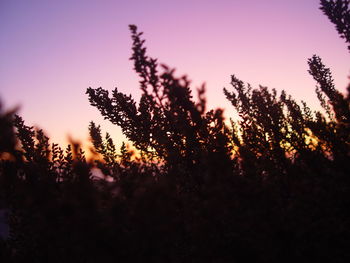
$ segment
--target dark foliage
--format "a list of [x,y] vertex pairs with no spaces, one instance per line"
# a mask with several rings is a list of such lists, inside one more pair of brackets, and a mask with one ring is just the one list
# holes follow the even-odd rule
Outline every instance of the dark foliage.
[[349,43],[348,48],[350,51],[350,1],[348,0],[321,0],[321,6],[320,8],[324,13],[330,20],[335,25],[340,37],[345,39],[346,43]]
[[[139,76],[142,95],[139,102],[115,89],[112,94],[101,88],[87,90],[90,103],[98,109],[105,118],[120,126],[135,150],[123,143],[119,152],[109,133],[102,137],[101,127],[91,121],[89,130],[97,160],[89,162],[78,144],[73,143],[65,149],[50,143],[43,131],[26,126],[22,118],[0,108],[0,210],[5,213],[9,232],[7,236],[0,236],[0,259],[4,262],[272,262],[350,262],[350,221],[348,210],[350,206],[350,131],[350,92],[345,96],[336,89],[330,71],[316,55],[308,60],[309,72],[317,84],[316,93],[323,108],[323,112],[313,112],[303,101],[300,105],[284,91],[280,94],[265,87],[254,88],[231,75],[231,88],[224,89],[225,96],[231,102],[239,117],[228,126],[221,109],[206,111],[205,86],[197,89],[197,99],[193,98],[188,79],[184,77],[177,78],[172,70],[147,55],[143,40],[135,25],[130,27],[133,43],[131,59],[134,63],[134,69]],[[321,8],[334,23],[347,22],[346,16],[348,1],[321,1]],[[348,40],[344,28],[340,26],[337,31]],[[96,177],[96,170],[103,176]]]

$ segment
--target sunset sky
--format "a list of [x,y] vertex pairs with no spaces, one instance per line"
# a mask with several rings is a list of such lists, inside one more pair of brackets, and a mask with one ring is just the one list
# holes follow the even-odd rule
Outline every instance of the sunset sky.
[[175,67],[178,76],[185,74],[192,80],[193,89],[206,82],[208,108],[224,107],[227,118],[232,115],[233,109],[226,100],[222,91],[223,87],[230,88],[229,81],[232,74],[256,87],[260,84],[280,91],[284,89],[298,100],[305,100],[314,109],[318,104],[314,91],[315,83],[308,73],[307,59],[314,54],[319,55],[327,66],[331,68],[337,88],[341,91],[345,91],[350,73],[350,57],[343,39],[339,38],[334,26],[319,9],[319,0],[171,0],[124,0],[79,0],[0,0],[0,97],[7,110],[20,105],[19,113],[28,124],[43,128],[53,142],[65,144],[68,135],[85,143],[88,138],[88,124],[92,120],[101,125],[103,130],[112,134],[118,145],[124,140],[119,128],[104,121],[97,110],[89,105],[86,89],[101,87],[110,90],[116,87],[138,99],[140,95],[137,76],[129,59],[131,55],[131,40],[128,25],[135,24],[144,34],[149,55],[170,66]]

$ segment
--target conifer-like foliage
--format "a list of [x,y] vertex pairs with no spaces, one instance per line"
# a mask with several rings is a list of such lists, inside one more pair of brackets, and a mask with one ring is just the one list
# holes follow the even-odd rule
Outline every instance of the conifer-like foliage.
[[[43,131],[26,125],[21,117],[0,108],[0,262],[275,262],[349,262],[350,220],[348,211],[350,203],[350,123],[350,87],[346,96],[336,89],[331,72],[316,54],[308,60],[309,72],[316,82],[316,93],[323,110],[314,112],[303,102],[299,103],[284,91],[279,93],[266,87],[254,88],[232,75],[230,87],[223,90],[239,117],[228,124],[221,109],[207,110],[204,85],[193,96],[188,77],[175,77],[175,71],[148,56],[142,34],[131,24],[132,58],[134,69],[140,79],[141,98],[139,102],[115,89],[111,92],[101,88],[88,88],[86,93],[92,106],[96,107],[104,117],[121,128],[128,139],[118,152],[110,134],[102,135],[101,127],[93,122],[88,126],[95,156],[93,160],[87,160],[80,146],[73,142],[65,149],[50,141]],[[337,27],[339,34],[348,41],[348,1],[321,1],[321,9]]]
[[144,41],[141,37],[142,33],[138,32],[136,26],[130,26],[133,42],[133,53],[131,58],[134,62],[134,69],[140,78],[140,86],[142,93],[138,106],[132,97],[121,93],[116,88],[110,97],[108,91],[101,88],[95,89],[89,88],[87,92],[91,104],[99,109],[102,115],[113,123],[119,125],[126,136],[142,154],[151,160],[155,159],[163,161],[168,169],[175,169],[178,173],[178,169],[188,170],[194,165],[204,164],[203,160],[210,159],[220,161],[229,160],[230,150],[228,135],[228,129],[224,123],[223,112],[219,109],[207,112],[205,110],[204,86],[198,90],[198,103],[194,102],[187,77],[175,78],[174,71],[162,65],[162,73],[158,73],[159,67],[157,60],[147,56]]
[[349,51],[350,49],[350,1],[348,0],[321,0],[321,6],[320,8],[333,24],[335,24],[337,30],[341,38],[344,38],[345,40],[349,45],[348,46]]

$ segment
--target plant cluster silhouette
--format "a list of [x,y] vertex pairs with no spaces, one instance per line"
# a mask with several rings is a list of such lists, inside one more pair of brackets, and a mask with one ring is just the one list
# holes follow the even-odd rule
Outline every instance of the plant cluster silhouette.
[[[8,234],[0,237],[0,257],[3,262],[267,262],[350,262],[350,219],[348,211],[350,204],[350,84],[345,96],[336,89],[331,72],[315,54],[308,60],[309,72],[317,83],[316,94],[324,111],[312,111],[304,102],[298,103],[283,90],[281,94],[262,86],[255,89],[232,75],[230,88],[225,88],[223,92],[236,111],[238,118],[227,124],[221,109],[206,110],[205,86],[199,88],[195,100],[187,77],[176,78],[173,70],[147,55],[142,34],[131,24],[130,29],[133,42],[131,59],[134,63],[134,69],[140,78],[141,97],[139,102],[115,89],[112,94],[101,88],[88,88],[86,93],[92,106],[96,107],[106,119],[119,126],[136,150],[132,150],[124,142],[119,152],[108,132],[104,137],[100,125],[90,122],[89,129],[96,160],[88,161],[79,144],[73,143],[65,149],[56,144],[50,144],[43,131],[26,125],[21,117],[0,107],[0,210],[6,214],[6,226],[0,222],[0,228],[8,228]],[[321,9],[335,25],[341,37],[350,43],[349,0],[321,0]],[[94,176],[97,169],[103,176]]]

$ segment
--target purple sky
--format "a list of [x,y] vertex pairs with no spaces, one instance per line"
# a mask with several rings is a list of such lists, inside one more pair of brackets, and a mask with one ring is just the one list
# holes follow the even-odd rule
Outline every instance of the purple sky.
[[89,87],[101,87],[111,90],[117,86],[122,91],[139,98],[138,80],[129,57],[131,53],[131,42],[128,24],[136,24],[144,33],[149,54],[163,63],[176,68],[178,76],[187,73],[195,88],[205,82],[207,89],[208,108],[225,107],[226,116],[232,116],[233,110],[222,93],[223,86],[229,88],[230,75],[233,74],[257,88],[259,84],[280,90],[284,89],[298,100],[306,100],[314,109],[318,104],[314,91],[315,83],[307,71],[307,58],[317,53],[332,71],[338,89],[344,92],[348,82],[350,57],[343,39],[339,38],[334,26],[320,10],[318,0],[212,0],[143,1],[67,0],[0,0],[0,97],[7,108],[19,105],[21,114],[28,124],[42,127],[54,142],[64,144],[68,134],[85,143],[88,137],[88,125],[90,120],[96,121],[104,130],[111,133],[119,145],[125,138],[121,136],[120,129],[103,120],[98,111],[89,104],[85,91]]

